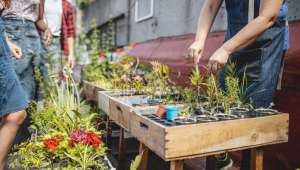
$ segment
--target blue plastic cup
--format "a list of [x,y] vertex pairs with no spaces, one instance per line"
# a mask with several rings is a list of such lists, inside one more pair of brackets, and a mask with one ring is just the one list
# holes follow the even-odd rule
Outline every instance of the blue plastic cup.
[[168,121],[174,121],[178,116],[179,112],[179,108],[172,106],[167,106],[166,111],[166,116]]

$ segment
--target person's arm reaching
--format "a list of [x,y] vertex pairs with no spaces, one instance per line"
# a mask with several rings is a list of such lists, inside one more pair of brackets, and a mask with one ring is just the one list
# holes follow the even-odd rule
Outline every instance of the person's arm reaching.
[[209,64],[209,68],[212,68],[212,70],[217,71],[220,67],[217,65],[222,65],[226,64],[230,55],[235,52],[245,47],[246,47],[255,41],[262,33],[273,25],[276,20],[282,4],[283,0],[261,0],[260,9],[260,15],[247,24],[244,28],[233,37],[223,44],[210,58]]
[[203,49],[204,47],[205,41],[210,30],[217,14],[223,1],[224,0],[206,0],[203,5],[202,9],[200,13],[198,24],[198,28],[196,34],[195,42],[190,46],[189,51],[189,56],[194,58],[194,62],[196,63],[200,62],[199,61],[202,56]]
[[68,63],[72,69],[75,65],[75,61],[74,52],[74,37],[69,37],[68,40],[69,52],[69,56],[67,57]]
[[52,34],[46,23],[44,21],[44,8],[45,0],[40,0],[39,10],[39,14],[38,21],[36,23],[37,28],[44,33],[43,34],[43,35],[45,39],[45,45],[46,47],[50,45],[52,40]]
[[73,68],[75,65],[74,49],[75,31],[74,14],[72,6],[67,0],[66,2],[66,6],[65,10],[66,14],[66,20],[67,34],[68,48],[69,52],[68,56],[65,56],[70,67]]

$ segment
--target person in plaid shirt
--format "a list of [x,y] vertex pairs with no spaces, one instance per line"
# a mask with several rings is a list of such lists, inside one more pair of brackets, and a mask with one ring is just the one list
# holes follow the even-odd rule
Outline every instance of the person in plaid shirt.
[[43,52],[41,66],[42,73],[44,74],[48,72],[53,73],[59,73],[62,69],[63,63],[63,59],[65,59],[70,67],[73,68],[75,64],[74,53],[74,45],[75,33],[74,18],[73,9],[71,3],[66,0],[47,0],[45,2],[44,21],[46,22],[48,29],[51,33],[53,38],[51,44],[47,46],[47,43],[44,43],[44,47]]

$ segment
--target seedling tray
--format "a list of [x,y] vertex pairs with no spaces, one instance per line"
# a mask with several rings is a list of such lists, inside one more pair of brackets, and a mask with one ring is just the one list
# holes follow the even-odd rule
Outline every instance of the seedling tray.
[[213,155],[226,152],[255,148],[268,145],[280,143],[284,143],[288,141],[288,126],[289,118],[288,114],[280,113],[267,116],[220,121],[215,121],[203,123],[199,123],[184,125],[170,124],[165,124],[154,116],[156,109],[139,110],[135,109],[130,119],[130,131],[132,135],[166,161]]
[[129,129],[129,128],[132,112],[135,109],[159,108],[158,107],[158,105],[151,105],[147,104],[147,96],[141,95],[132,95],[128,93],[127,95],[122,92],[110,91],[99,91],[98,94],[98,107],[104,112],[113,120],[119,125],[127,130]]

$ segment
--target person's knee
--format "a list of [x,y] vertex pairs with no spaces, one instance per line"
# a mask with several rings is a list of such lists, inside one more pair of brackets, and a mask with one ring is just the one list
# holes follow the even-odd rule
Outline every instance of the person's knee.
[[23,123],[27,116],[27,114],[25,110],[21,111],[9,114],[8,116],[4,118],[5,123],[11,123],[19,126]]

